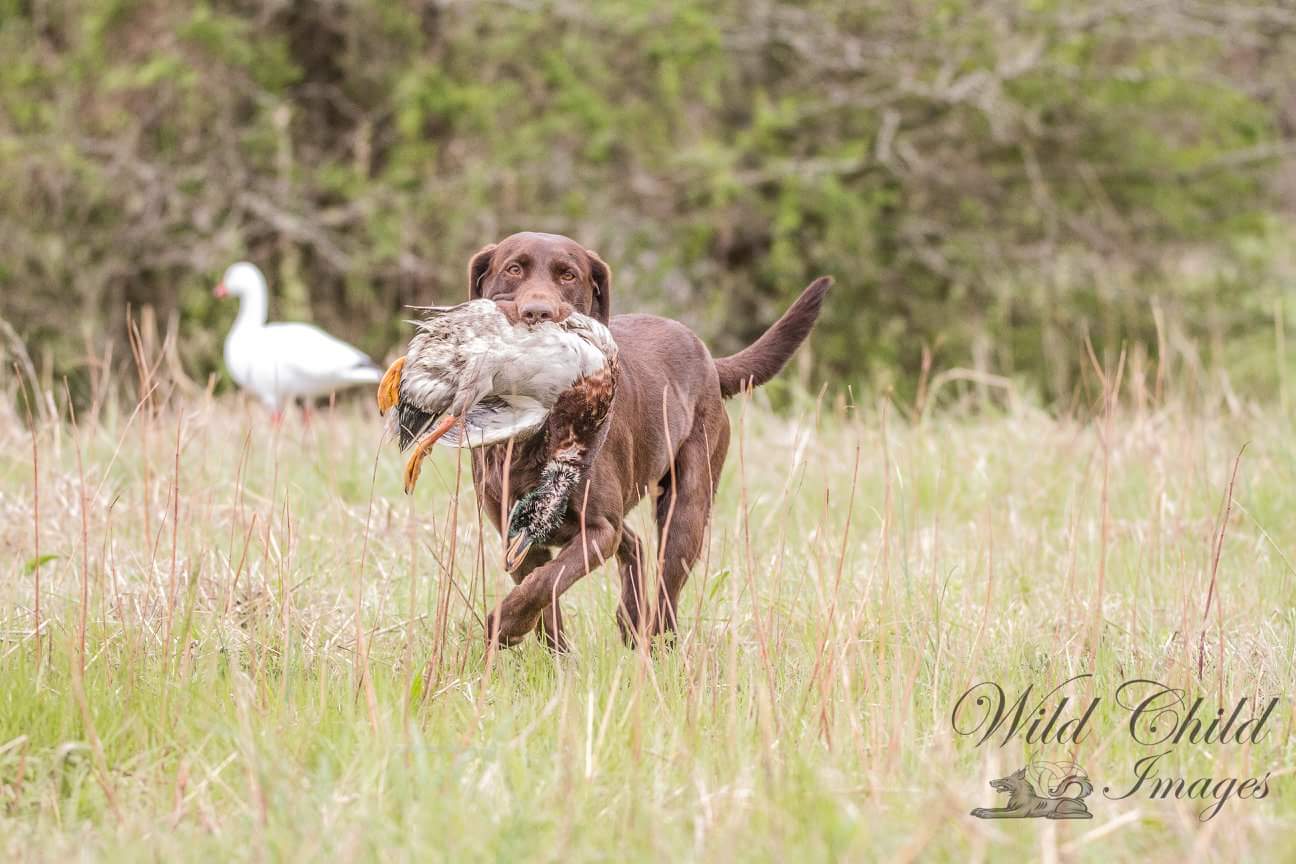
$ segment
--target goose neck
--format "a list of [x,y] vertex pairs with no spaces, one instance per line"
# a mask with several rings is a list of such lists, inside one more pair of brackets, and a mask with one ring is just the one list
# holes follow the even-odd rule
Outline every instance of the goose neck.
[[240,298],[239,311],[234,324],[234,329],[259,328],[265,325],[267,320],[267,299],[264,285],[256,285],[247,290]]

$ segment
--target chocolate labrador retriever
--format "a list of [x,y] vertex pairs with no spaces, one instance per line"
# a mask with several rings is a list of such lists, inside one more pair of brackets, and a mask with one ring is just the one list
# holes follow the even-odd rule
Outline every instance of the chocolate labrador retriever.
[[[619,564],[622,587],[617,620],[626,642],[675,631],[679,594],[703,548],[704,534],[729,443],[729,422],[722,400],[776,375],[811,330],[832,279],[815,279],[780,319],[749,347],[729,357],[714,359],[697,336],[677,321],[641,314],[611,315],[611,271],[598,256],[565,236],[521,232],[480,250],[469,262],[470,296],[514,305],[511,311],[529,323],[562,319],[574,309],[607,323],[619,347],[621,369],[606,434],[560,528],[546,541],[559,551],[539,546],[530,549],[512,575],[517,585],[488,617],[487,639],[504,646],[516,645],[532,629],[554,650],[566,649],[558,598],[585,574],[615,556]],[[497,530],[506,525],[512,498],[536,485],[543,460],[542,435],[509,446],[501,444],[474,451],[472,473],[479,499]],[[644,495],[653,496],[658,528],[660,575],[654,597],[646,597],[642,542],[626,523],[626,516]]]

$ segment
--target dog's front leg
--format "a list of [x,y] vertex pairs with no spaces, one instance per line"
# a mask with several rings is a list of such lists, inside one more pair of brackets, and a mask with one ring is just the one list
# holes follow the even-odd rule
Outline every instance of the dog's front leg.
[[488,618],[486,635],[488,643],[508,647],[515,645],[534,629],[542,612],[579,579],[612,557],[620,539],[620,527],[606,519],[600,518],[586,523],[583,535],[578,534],[562,548],[552,560],[538,567],[510,592]]

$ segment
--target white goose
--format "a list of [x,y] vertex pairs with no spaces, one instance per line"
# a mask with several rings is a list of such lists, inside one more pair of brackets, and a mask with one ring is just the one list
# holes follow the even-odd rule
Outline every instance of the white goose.
[[262,272],[252,263],[240,262],[229,267],[213,292],[217,298],[232,296],[240,299],[239,313],[224,343],[224,359],[232,378],[272,410],[277,421],[287,404],[296,400],[316,398],[353,385],[378,383],[383,371],[363,352],[311,325],[302,323],[267,323],[267,285]]

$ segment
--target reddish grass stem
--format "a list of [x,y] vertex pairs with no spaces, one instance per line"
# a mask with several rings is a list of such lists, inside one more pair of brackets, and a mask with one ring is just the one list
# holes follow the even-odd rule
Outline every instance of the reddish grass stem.
[[[1203,611],[1201,632],[1199,640],[1198,673],[1199,680],[1204,676],[1204,658],[1206,627],[1216,590],[1219,566],[1222,550],[1233,503],[1233,493],[1241,459],[1249,444],[1244,443],[1236,455],[1227,487],[1222,515],[1213,543],[1210,578],[1208,585],[1208,591]],[[1218,660],[1222,675],[1223,653],[1222,619],[1220,619],[1220,656]]]
[[[42,591],[41,578],[40,513],[39,474],[39,457],[38,438],[36,424],[27,394],[25,382],[21,389],[31,435],[33,492],[33,535],[34,555],[32,562],[34,596],[33,619],[33,632],[35,665],[38,671],[42,660],[41,650],[41,597]],[[22,380],[18,373],[18,366],[14,365],[17,380]]]

